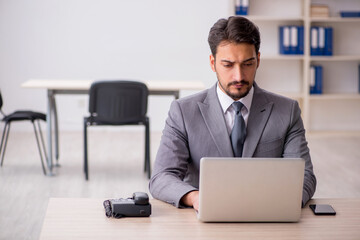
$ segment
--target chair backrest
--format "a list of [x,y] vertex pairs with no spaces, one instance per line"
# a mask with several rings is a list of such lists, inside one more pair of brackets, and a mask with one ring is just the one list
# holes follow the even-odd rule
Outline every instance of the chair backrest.
[[2,108],[3,102],[1,92],[0,90],[0,111]]
[[2,111],[3,101],[1,91],[0,89],[0,114],[4,117],[7,115]]
[[111,124],[109,125],[123,124],[139,122],[144,122],[146,117],[148,96],[148,90],[146,85],[142,82],[128,81],[97,81],[92,84],[89,93],[89,109],[91,120],[102,124]]

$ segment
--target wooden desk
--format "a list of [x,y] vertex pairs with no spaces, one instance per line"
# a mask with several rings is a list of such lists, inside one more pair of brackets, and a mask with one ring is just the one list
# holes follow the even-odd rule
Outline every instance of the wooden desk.
[[136,239],[142,240],[181,239],[204,239],[208,240],[215,239],[317,239],[340,239],[344,240],[351,239],[360,239],[360,199],[321,199],[311,200],[311,203],[322,203],[331,204],[337,212],[337,216],[315,216],[307,205],[302,211],[301,220],[297,223],[205,223],[199,222],[193,209],[179,209],[157,200],[151,200],[152,208],[152,215],[148,218],[124,218],[120,219],[106,218],[102,204],[104,199],[73,199],[51,198],[49,203],[42,230],[40,239],[125,239],[129,240]]
[[[22,84],[21,87],[28,88],[38,88],[47,89],[47,98],[48,102],[47,107],[47,139],[48,157],[47,161],[48,171],[48,175],[53,176],[53,157],[52,126],[54,120],[55,134],[55,155],[57,166],[59,157],[58,124],[55,96],[57,94],[88,94],[91,84],[96,80],[91,80],[47,79],[30,79]],[[148,88],[150,95],[170,95],[178,99],[180,90],[201,90],[205,88],[204,83],[195,81],[191,82],[171,81],[144,81]]]

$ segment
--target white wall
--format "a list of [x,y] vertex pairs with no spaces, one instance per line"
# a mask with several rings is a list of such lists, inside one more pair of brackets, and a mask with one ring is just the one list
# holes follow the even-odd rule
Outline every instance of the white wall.
[[[24,89],[20,87],[21,83],[31,78],[99,79],[172,80],[190,81],[195,80],[202,81],[208,87],[215,83],[216,78],[209,66],[208,57],[210,52],[207,42],[207,38],[210,27],[221,17],[227,17],[231,12],[230,1],[206,0],[150,0],[7,0],[0,0],[0,86],[4,101],[3,110],[8,113],[16,109],[25,108],[46,112],[46,90]],[[82,119],[87,113],[87,97],[79,95],[75,96],[64,95],[57,98],[60,126],[60,130],[82,129]],[[152,131],[162,131],[172,97],[151,96],[149,100],[149,113]],[[12,128],[20,130],[32,128],[21,124],[14,124]],[[193,93],[185,91],[182,96]]]

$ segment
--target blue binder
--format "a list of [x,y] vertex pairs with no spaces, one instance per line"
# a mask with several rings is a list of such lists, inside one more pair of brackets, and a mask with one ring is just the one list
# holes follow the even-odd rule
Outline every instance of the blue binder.
[[242,14],[240,15],[248,15],[249,0],[242,0]]
[[248,12],[249,0],[235,0],[235,14],[238,15],[248,15]]
[[311,27],[310,32],[310,54],[313,56],[319,55],[319,50],[318,31],[318,27]]
[[320,66],[316,66],[315,85],[315,93],[318,94],[322,94],[323,90],[323,67],[319,65]]
[[331,27],[326,27],[325,30],[325,46],[324,50],[323,55],[330,56],[334,55],[333,54],[333,28]]
[[310,68],[310,94],[322,94],[323,90],[323,67],[320,65],[312,65]]
[[321,55],[326,56],[332,56],[333,54],[333,28],[331,27],[311,27],[310,32],[310,54],[313,56],[317,56]]
[[297,54],[303,55],[304,53],[304,26],[299,26],[297,27],[298,29],[298,47]]
[[319,55],[326,55],[324,54],[325,52],[325,44],[326,40],[325,29],[324,27],[319,27],[317,28],[318,30],[318,49],[316,51],[318,56]]
[[279,53],[287,55],[292,54],[299,54],[303,55],[304,53],[304,26],[289,25],[291,26],[285,25],[287,26],[279,26]]
[[299,45],[298,44],[298,30],[297,26],[289,26],[290,30],[290,52],[288,53],[293,54],[297,54],[298,52]]
[[311,66],[310,69],[310,82],[309,86],[310,90],[310,94],[314,94],[315,92],[315,79],[316,73],[315,66]]
[[346,18],[350,17],[351,18],[360,17],[360,11],[340,11],[340,15],[342,18]]
[[288,26],[280,26],[279,29],[279,50],[280,54],[290,54],[290,27]]
[[235,15],[240,15],[242,11],[241,0],[235,0]]
[[279,26],[279,53],[281,54],[285,54],[284,44],[283,40],[284,36],[284,26]]

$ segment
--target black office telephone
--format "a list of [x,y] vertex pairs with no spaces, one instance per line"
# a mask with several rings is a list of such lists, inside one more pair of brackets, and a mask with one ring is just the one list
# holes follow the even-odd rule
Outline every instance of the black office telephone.
[[105,209],[105,213],[107,217],[113,217],[117,218],[126,217],[147,217],[151,215],[151,205],[149,202],[149,198],[147,194],[143,192],[135,192],[131,198],[125,198],[105,200],[103,204]]

